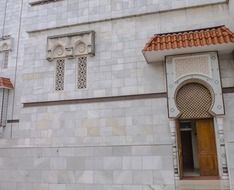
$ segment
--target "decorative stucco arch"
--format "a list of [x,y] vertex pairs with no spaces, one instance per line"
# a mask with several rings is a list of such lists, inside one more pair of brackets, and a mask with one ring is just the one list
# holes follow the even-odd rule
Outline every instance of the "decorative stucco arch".
[[212,96],[212,107],[210,112],[213,116],[220,115],[224,115],[224,106],[223,101],[221,81],[220,77],[218,60],[218,56],[216,52],[207,52],[209,53],[190,54],[174,56],[170,56],[166,57],[167,82],[168,100],[168,114],[169,118],[179,118],[180,112],[177,107],[176,102],[176,95],[178,90],[184,85],[192,82],[201,84],[207,88],[210,92]]

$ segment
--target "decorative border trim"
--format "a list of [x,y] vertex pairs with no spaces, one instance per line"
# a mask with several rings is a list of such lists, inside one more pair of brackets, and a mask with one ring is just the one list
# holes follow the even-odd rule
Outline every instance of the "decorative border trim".
[[[167,98],[167,92],[161,92],[159,93],[144,94],[132,95],[115,96],[103,97],[91,98],[77,99],[59,100],[49,101],[31,102],[24,102],[23,105],[24,108],[31,107],[49,106],[64,105],[75,104],[94,103],[106,102],[119,101],[135,100],[144,99],[163,98]],[[227,87],[222,89],[223,93],[234,93],[234,87]],[[9,120],[7,121],[9,124],[9,121],[16,121],[14,120]]]
[[234,87],[224,87],[223,89],[222,87],[222,92],[226,94],[227,93],[234,93]]
[[[86,30],[88,31],[77,32],[65,34],[54,35],[52,36],[48,36],[47,39],[53,39],[65,37],[72,37],[80,35],[89,34],[90,33],[94,34],[96,32],[93,30]],[[93,38],[92,40],[94,40]]]
[[166,92],[162,92],[160,93],[142,94],[136,95],[132,95],[114,96],[104,97],[90,98],[78,99],[60,100],[50,101],[32,102],[27,102],[23,103],[23,107],[25,108],[30,107],[49,106],[66,105],[71,104],[75,104],[94,103],[107,102],[120,101],[135,100],[144,99],[163,98],[167,98],[167,94]]
[[13,119],[11,120],[7,120],[7,123],[19,123],[20,120],[18,119]]
[[38,1],[33,1],[28,3],[32,6],[46,4],[59,1],[64,1],[62,0],[36,0]]

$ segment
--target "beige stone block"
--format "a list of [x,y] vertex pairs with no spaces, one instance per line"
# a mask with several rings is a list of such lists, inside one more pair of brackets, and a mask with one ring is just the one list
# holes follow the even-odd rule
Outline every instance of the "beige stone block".
[[125,127],[115,126],[113,126],[112,129],[112,133],[115,137],[116,136],[126,135],[126,132]]
[[88,136],[99,136],[100,134],[100,129],[97,127],[89,127],[88,130]]
[[44,121],[38,121],[36,124],[36,128],[42,129],[46,129],[50,128],[51,124],[51,121],[47,120],[42,120]]
[[25,74],[21,77],[23,77],[23,80],[39,80],[41,77],[39,73],[28,73],[30,74]]

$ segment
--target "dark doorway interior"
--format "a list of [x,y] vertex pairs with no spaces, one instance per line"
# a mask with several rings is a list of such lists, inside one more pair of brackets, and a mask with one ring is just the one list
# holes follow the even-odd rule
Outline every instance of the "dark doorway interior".
[[189,171],[194,169],[193,157],[192,138],[192,133],[191,135],[192,131],[190,130],[186,130],[188,131],[181,131],[181,139],[183,154],[183,163],[184,169],[185,171]]
[[190,121],[181,121],[180,124],[180,132],[181,140],[182,152],[183,176],[200,176],[199,169],[199,163],[197,155],[197,136],[195,124],[196,123],[192,120],[188,120]]

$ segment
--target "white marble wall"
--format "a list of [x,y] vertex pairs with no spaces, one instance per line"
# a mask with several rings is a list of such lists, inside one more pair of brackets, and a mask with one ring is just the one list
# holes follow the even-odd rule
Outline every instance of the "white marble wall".
[[[0,72],[1,76],[8,76],[14,81],[15,89],[11,96],[9,104],[9,119],[20,119],[20,123],[10,124],[3,130],[0,140],[0,189],[7,190],[19,190],[23,189],[46,190],[103,189],[129,190],[170,189],[174,188],[170,132],[168,121],[166,98],[139,100],[135,100],[43,107],[23,108],[22,103],[34,101],[61,100],[75,98],[86,98],[164,92],[166,92],[164,63],[147,65],[141,52],[145,44],[155,33],[168,32],[215,26],[224,24],[234,31],[234,1],[230,0],[229,5],[224,4],[225,0],[165,0],[161,1],[121,0],[91,0],[87,1],[67,0],[36,6],[29,6],[28,0],[24,0],[21,8],[21,1],[8,0],[4,31],[4,35],[11,35],[14,39],[14,47],[9,60],[9,69]],[[94,30],[96,34],[96,56],[88,58],[87,89],[79,90],[75,89],[76,65],[76,60],[66,60],[65,83],[65,90],[61,92],[54,92],[54,80],[55,64],[46,61],[46,44],[48,36],[77,32]],[[225,132],[227,136],[229,165],[233,182],[232,145],[234,131],[231,126],[232,120],[232,95],[225,95],[226,114],[225,119]],[[225,87],[233,87],[233,57],[220,55],[222,80]],[[0,0],[0,15],[4,14],[4,1]],[[3,31],[3,16],[0,17],[0,31]],[[19,16],[22,7],[22,17]],[[142,16],[130,16],[140,14]]]
[[6,190],[53,190],[57,189],[62,190],[88,189],[102,190],[107,190],[111,189],[118,190],[130,190],[165,189],[174,189],[174,178],[171,169],[172,160],[168,156],[171,152],[171,146],[166,146],[162,147],[158,146],[113,146],[105,147],[97,146],[97,147],[47,148],[18,148],[0,149],[1,158],[0,169],[0,188]]
[[[0,172],[0,186],[4,187],[11,183],[11,185],[16,184],[18,190],[20,186],[27,188],[34,188],[43,186],[44,190],[53,190],[57,188],[68,190],[77,188],[98,189],[116,189],[120,190],[153,188],[158,189],[174,189],[174,181],[171,140],[166,112],[166,98],[161,99],[133,100],[118,102],[96,103],[45,107],[37,108],[26,108],[22,110],[22,116],[19,125],[13,128],[11,141],[0,141],[0,153],[1,157]],[[17,169],[17,172],[12,172],[13,169]]]
[[[201,6],[209,4],[214,4],[228,2],[225,0],[178,0],[174,1],[170,0],[166,0],[162,1],[158,0],[149,0],[145,1],[137,0],[82,0],[79,1],[75,0],[65,0],[58,2],[40,6],[34,6],[32,7],[25,5],[25,9],[27,10],[25,17],[28,17],[25,21],[27,30],[31,31],[41,29],[75,24],[95,21],[108,19],[122,17],[126,17],[130,15],[143,14],[154,12],[160,12],[174,10],[183,8]],[[29,2],[32,0],[27,1]]]

